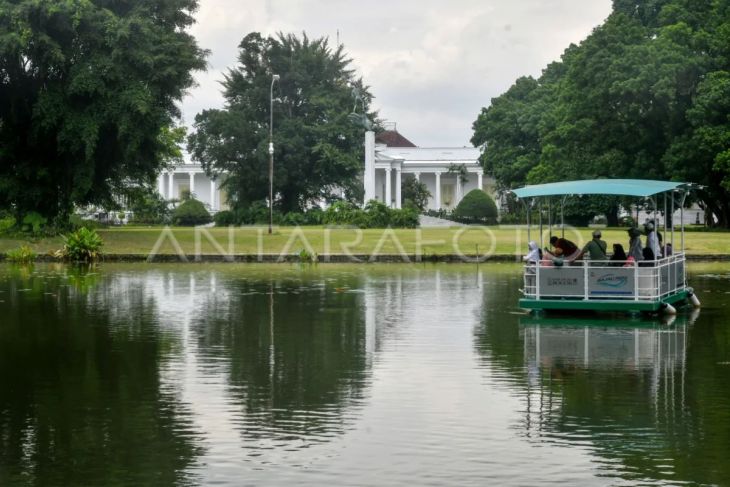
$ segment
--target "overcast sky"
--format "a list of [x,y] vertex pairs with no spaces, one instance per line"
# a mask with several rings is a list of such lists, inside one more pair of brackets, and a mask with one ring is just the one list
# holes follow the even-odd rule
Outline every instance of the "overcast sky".
[[538,76],[547,63],[557,59],[571,42],[578,43],[608,16],[611,6],[611,0],[375,0],[368,2],[353,0],[201,0],[193,32],[201,46],[211,51],[208,72],[196,75],[199,86],[191,90],[183,103],[184,120],[189,126],[202,109],[222,106],[220,81],[224,72],[235,63],[238,43],[248,32],[257,31],[265,35],[281,32],[306,33],[311,37],[329,36],[334,45],[339,30],[340,39],[353,61],[353,67],[361,74],[375,96],[374,105],[383,119],[396,122],[399,131],[418,146],[470,146],[471,126],[481,108],[508,88],[521,75]]

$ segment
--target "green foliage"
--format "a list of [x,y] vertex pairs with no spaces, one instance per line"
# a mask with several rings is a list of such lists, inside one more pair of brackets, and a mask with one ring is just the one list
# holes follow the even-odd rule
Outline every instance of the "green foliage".
[[136,224],[160,224],[170,222],[171,212],[168,202],[163,199],[160,194],[145,187],[142,188],[136,188],[128,192],[129,208],[133,213],[132,222]]
[[273,104],[273,130],[275,150],[274,193],[280,197],[274,204],[283,212],[300,211],[321,198],[328,198],[334,186],[344,188],[352,200],[361,189],[357,178],[363,166],[362,128],[353,123],[348,116],[353,110],[352,88],[360,88],[366,111],[372,98],[361,80],[357,79],[342,46],[331,47],[326,38],[310,40],[307,36],[280,35],[264,38],[258,33],[250,33],[240,42],[238,64],[229,70],[223,83],[226,108],[203,111],[195,117],[195,131],[188,139],[188,146],[193,158],[213,173],[226,171],[229,176],[223,184],[238,210],[249,207],[252,203],[268,198],[268,150],[270,97],[273,72],[280,75],[280,81],[273,87],[273,96],[280,99]]
[[312,264],[316,264],[318,261],[318,255],[315,253],[311,253],[305,249],[301,249],[298,255],[300,263]]
[[237,225],[236,216],[233,211],[228,210],[224,210],[216,213],[213,217],[214,224],[218,227],[227,227],[233,225]]
[[427,209],[428,203],[428,199],[432,196],[425,184],[413,178],[404,178],[401,185],[401,191],[404,203],[403,207],[415,207],[419,212],[423,212]]
[[71,229],[75,230],[81,228],[94,229],[103,228],[104,226],[99,222],[95,220],[85,219],[78,215],[74,214],[69,217],[69,224]]
[[351,203],[343,201],[336,202],[327,209],[322,216],[322,223],[329,225],[342,225],[355,226],[359,228],[385,228],[389,227],[400,228],[416,228],[419,223],[419,213],[412,208],[398,209],[391,209],[379,201],[371,200],[362,209]]
[[13,207],[20,219],[29,212],[36,212],[57,226],[64,226],[75,205],[97,204],[113,208],[113,196],[130,182],[151,183],[167,159],[171,158],[169,141],[180,135],[170,128],[179,114],[178,103],[187,89],[193,85],[192,71],[205,69],[204,54],[188,31],[194,20],[198,0],[138,0],[133,2],[100,0],[0,0],[0,82],[2,89],[0,106],[0,207]]
[[[482,161],[486,170],[494,174],[501,189],[560,180],[599,178],[681,179],[705,185],[697,196],[722,226],[730,226],[730,84],[730,11],[725,2],[687,2],[683,0],[617,1],[612,14],[579,45],[567,48],[560,61],[548,65],[539,79],[521,78],[504,94],[492,100],[475,121],[472,142],[476,145],[487,143]],[[617,224],[619,202],[615,199],[605,199],[596,203],[611,225]]]
[[469,223],[494,224],[497,222],[498,212],[495,202],[487,193],[480,189],[474,189],[465,195],[454,210],[453,215],[458,221]]
[[22,231],[34,234],[35,235],[39,235],[47,224],[47,219],[35,212],[30,212],[25,215],[22,220]]
[[34,261],[36,257],[36,253],[33,249],[26,245],[23,245],[18,248],[10,250],[6,253],[6,257],[8,261],[15,263],[30,263]]
[[95,261],[101,257],[101,249],[103,245],[103,240],[95,230],[82,227],[75,231],[67,235],[63,236],[64,244],[63,248],[56,253],[58,257],[75,262],[90,262]]
[[174,225],[191,226],[206,224],[212,221],[210,214],[206,209],[203,203],[197,200],[191,198],[182,202],[172,213],[172,221]]
[[0,235],[6,234],[12,230],[16,224],[16,220],[14,216],[8,215],[0,215]]

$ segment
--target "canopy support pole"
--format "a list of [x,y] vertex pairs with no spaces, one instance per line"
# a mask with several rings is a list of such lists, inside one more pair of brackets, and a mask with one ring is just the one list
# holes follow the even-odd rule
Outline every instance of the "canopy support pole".
[[543,225],[542,220],[543,206],[543,202],[544,201],[540,200],[539,209],[539,222],[540,242],[540,248],[543,248]]
[[683,209],[685,204],[685,200],[687,195],[687,191],[683,191],[680,206],[681,231],[681,250],[683,254],[685,250],[685,245],[684,232],[685,234],[684,226]]
[[674,191],[672,191],[671,198],[671,220],[670,218],[671,226],[671,243],[673,254],[675,250],[674,229],[674,218],[675,204]]
[[567,196],[568,195],[564,195],[562,200],[561,203],[561,237],[564,238],[565,236],[564,215],[564,207]]
[[524,206],[526,211],[527,234],[527,238],[528,242],[531,240],[530,237],[531,222],[530,221],[531,205],[528,205],[528,200],[522,200]]

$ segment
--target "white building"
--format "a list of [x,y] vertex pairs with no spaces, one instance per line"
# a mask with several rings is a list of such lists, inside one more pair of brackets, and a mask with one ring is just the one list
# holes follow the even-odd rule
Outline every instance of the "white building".
[[229,209],[228,198],[225,191],[221,189],[218,179],[211,179],[205,172],[200,164],[185,162],[161,173],[158,177],[158,190],[161,196],[168,200],[180,199],[184,192],[189,191],[192,196],[206,205],[212,213]]
[[[415,178],[425,184],[431,194],[428,205],[429,209],[453,209],[466,193],[476,188],[485,189],[490,195],[494,193],[494,180],[483,176],[483,170],[478,160],[481,153],[479,148],[466,147],[444,148],[417,147],[395,130],[387,130],[377,135],[367,131],[365,141],[366,150],[365,165],[365,202],[375,199],[396,208],[402,207],[401,184],[404,178]],[[190,162],[186,156],[186,162],[164,171],[158,177],[158,192],[167,200],[179,200],[187,190],[196,199],[204,203],[212,213],[229,209],[227,194],[220,187],[220,179],[210,179],[200,164]],[[449,169],[464,166],[466,182]]]
[[[393,129],[376,135],[372,132],[367,132],[365,142],[365,170],[364,175],[365,201],[378,200],[394,208],[402,208],[401,184],[404,178],[413,178],[425,184],[431,194],[428,204],[428,209],[453,209],[469,191],[478,188],[494,194],[494,179],[484,176],[482,168],[478,161],[481,152],[480,148],[464,147],[443,148],[425,147],[418,147]],[[462,166],[466,172],[465,177],[459,177],[453,170]]]

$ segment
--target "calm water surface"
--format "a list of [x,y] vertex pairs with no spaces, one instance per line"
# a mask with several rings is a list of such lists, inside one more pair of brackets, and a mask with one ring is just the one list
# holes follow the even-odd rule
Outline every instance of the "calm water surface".
[[516,308],[520,279],[518,266],[497,265],[370,266],[104,265],[90,271],[54,266],[0,267],[0,485],[283,485],[287,482],[312,485],[729,485],[730,477],[730,265],[693,265],[690,277],[704,305],[699,315],[683,313],[671,324],[623,317],[529,318]]

